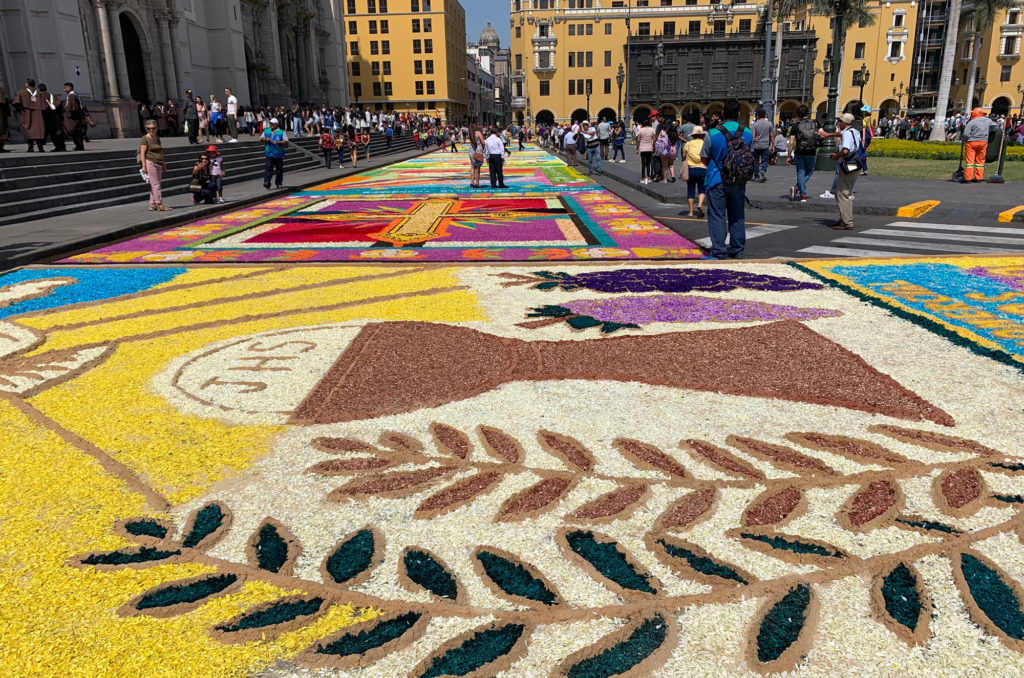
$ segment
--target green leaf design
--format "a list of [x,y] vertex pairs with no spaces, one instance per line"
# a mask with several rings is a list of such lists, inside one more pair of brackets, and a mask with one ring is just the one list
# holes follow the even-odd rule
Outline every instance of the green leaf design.
[[566,540],[571,550],[590,564],[603,576],[625,589],[653,594],[657,591],[651,586],[648,576],[637,571],[629,562],[624,554],[619,550],[617,542],[606,542],[598,541],[593,532],[577,530],[566,534]]
[[995,626],[1011,638],[1017,640],[1024,640],[1024,613],[1021,609],[1021,603],[1014,591],[1004,580],[1001,574],[970,553],[962,553],[960,557],[963,576],[971,596],[979,608]]
[[556,600],[555,594],[540,580],[532,576],[524,565],[485,550],[477,553],[476,557],[481,564],[486,575],[500,589],[510,596],[521,597],[548,605],[553,605]]
[[573,315],[573,312],[569,309],[561,306],[553,305],[546,305],[541,307],[533,308],[531,313],[527,313],[525,317],[564,317]]
[[279,572],[288,560],[289,556],[289,544],[281,535],[276,527],[270,523],[266,523],[255,534],[254,547],[257,568],[275,573]]
[[183,548],[197,548],[206,540],[223,526],[227,520],[227,516],[218,504],[209,504],[197,512],[189,530],[182,542]]
[[946,534],[959,534],[960,531],[950,526],[935,521],[908,519],[900,518],[895,521],[897,523],[920,529],[931,531],[937,531]]
[[96,566],[100,565],[113,566],[119,566],[164,560],[181,554],[180,550],[169,551],[148,547],[143,547],[138,549],[125,549],[104,553],[91,554],[81,560],[82,564]]
[[136,609],[143,610],[197,602],[222,592],[237,581],[237,576],[232,574],[214,575],[202,578],[187,584],[174,582],[160,586],[143,595],[135,604]]
[[1019,504],[1024,503],[1024,496],[1018,495],[1010,495],[996,494],[991,497],[1005,503]]
[[355,632],[347,632],[326,644],[317,643],[314,653],[342,657],[357,655],[362,655],[372,650],[378,649],[391,642],[400,638],[412,628],[423,617],[420,613],[408,612],[394,617],[376,621],[370,628]]
[[690,568],[702,574],[712,576],[746,585],[748,581],[735,570],[717,562],[708,557],[699,555],[693,551],[680,545],[672,544],[663,539],[657,539],[656,543],[661,545],[669,556],[684,560]]
[[805,625],[807,611],[811,600],[810,587],[804,583],[794,587],[766,613],[761,623],[757,637],[757,657],[760,662],[767,663],[778,659],[797,640]]
[[442,655],[433,659],[429,667],[421,674],[419,678],[438,678],[444,676],[464,676],[508,654],[520,639],[525,631],[525,624],[508,624],[503,626],[476,631],[473,635],[456,647],[450,649]]
[[453,600],[458,597],[458,589],[456,581],[446,568],[427,552],[417,549],[410,549],[403,555],[403,564],[407,575],[410,580],[437,596]]
[[574,329],[579,330],[601,326],[603,322],[592,317],[582,315],[578,315],[573,317],[568,318],[566,322]]
[[988,465],[995,468],[999,468],[1013,472],[1019,472],[1024,471],[1024,464],[1018,463],[1010,463],[994,462],[990,462]]
[[168,530],[166,527],[155,520],[149,519],[138,519],[125,522],[123,527],[127,533],[136,536],[152,537],[162,539],[167,536]]
[[668,627],[664,618],[659,615],[643,621],[629,636],[626,640],[619,642],[596,655],[578,662],[569,668],[566,674],[568,678],[609,678],[625,673],[647,659],[663,645],[667,637]]
[[268,627],[289,622],[302,617],[314,614],[320,610],[324,603],[324,598],[315,597],[307,600],[295,600],[283,602],[276,602],[250,613],[243,615],[230,623],[214,627],[218,630],[228,633]]
[[348,539],[338,546],[326,559],[324,563],[324,569],[329,577],[336,583],[343,584],[354,579],[368,570],[373,563],[376,550],[375,537],[373,532],[367,528],[358,531]]
[[742,538],[756,541],[766,544],[774,549],[788,551],[799,554],[835,558],[844,558],[843,554],[837,550],[833,550],[816,543],[787,538],[776,535],[767,535],[752,533],[740,533]]
[[883,577],[881,592],[887,613],[897,622],[911,631],[915,631],[919,623],[923,607],[918,589],[918,582],[916,576],[904,563],[901,563]]

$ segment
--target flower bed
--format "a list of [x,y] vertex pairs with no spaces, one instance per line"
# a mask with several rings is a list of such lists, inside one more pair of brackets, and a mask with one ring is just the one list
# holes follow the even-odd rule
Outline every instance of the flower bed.
[[[923,142],[894,139],[876,138],[872,140],[868,150],[871,157],[886,157],[937,160],[959,160],[961,151],[960,143],[927,141]],[[1024,160],[1024,146],[1011,146],[1007,145],[1005,157],[1007,161],[1017,161]]]

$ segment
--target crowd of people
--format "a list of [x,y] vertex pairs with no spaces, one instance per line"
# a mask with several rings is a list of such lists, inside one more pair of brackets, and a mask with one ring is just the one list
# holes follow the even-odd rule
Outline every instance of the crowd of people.
[[28,152],[44,152],[47,139],[54,145],[52,151],[66,152],[69,140],[75,151],[84,151],[89,128],[95,125],[84,103],[75,91],[73,82],[65,82],[61,95],[50,91],[46,85],[28,77],[24,86],[11,100],[0,85],[0,153],[10,152],[4,147],[9,139],[9,122],[12,114],[18,114]]

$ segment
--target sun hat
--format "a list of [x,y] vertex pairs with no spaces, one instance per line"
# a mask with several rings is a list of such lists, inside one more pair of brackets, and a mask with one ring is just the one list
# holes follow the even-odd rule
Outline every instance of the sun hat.
[[705,136],[705,131],[703,127],[699,125],[695,125],[691,132],[691,136]]
[[843,113],[845,114],[840,115],[838,119],[846,124],[851,125],[855,122],[855,118],[852,114],[848,113]]
[[211,145],[207,147],[206,151],[209,152],[219,153],[219,152],[218,148],[214,145],[211,144]]
[[871,113],[871,109],[872,110],[870,106],[866,104],[862,106],[861,111],[865,113]]
[[273,118],[271,118],[270,123],[273,124],[279,124],[279,120],[275,117]]

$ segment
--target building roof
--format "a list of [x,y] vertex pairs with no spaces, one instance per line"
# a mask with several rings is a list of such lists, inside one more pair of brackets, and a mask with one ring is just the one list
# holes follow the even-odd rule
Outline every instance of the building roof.
[[492,27],[490,22],[488,22],[486,27],[482,32],[480,38],[480,44],[486,46],[500,47],[500,39],[496,30]]

